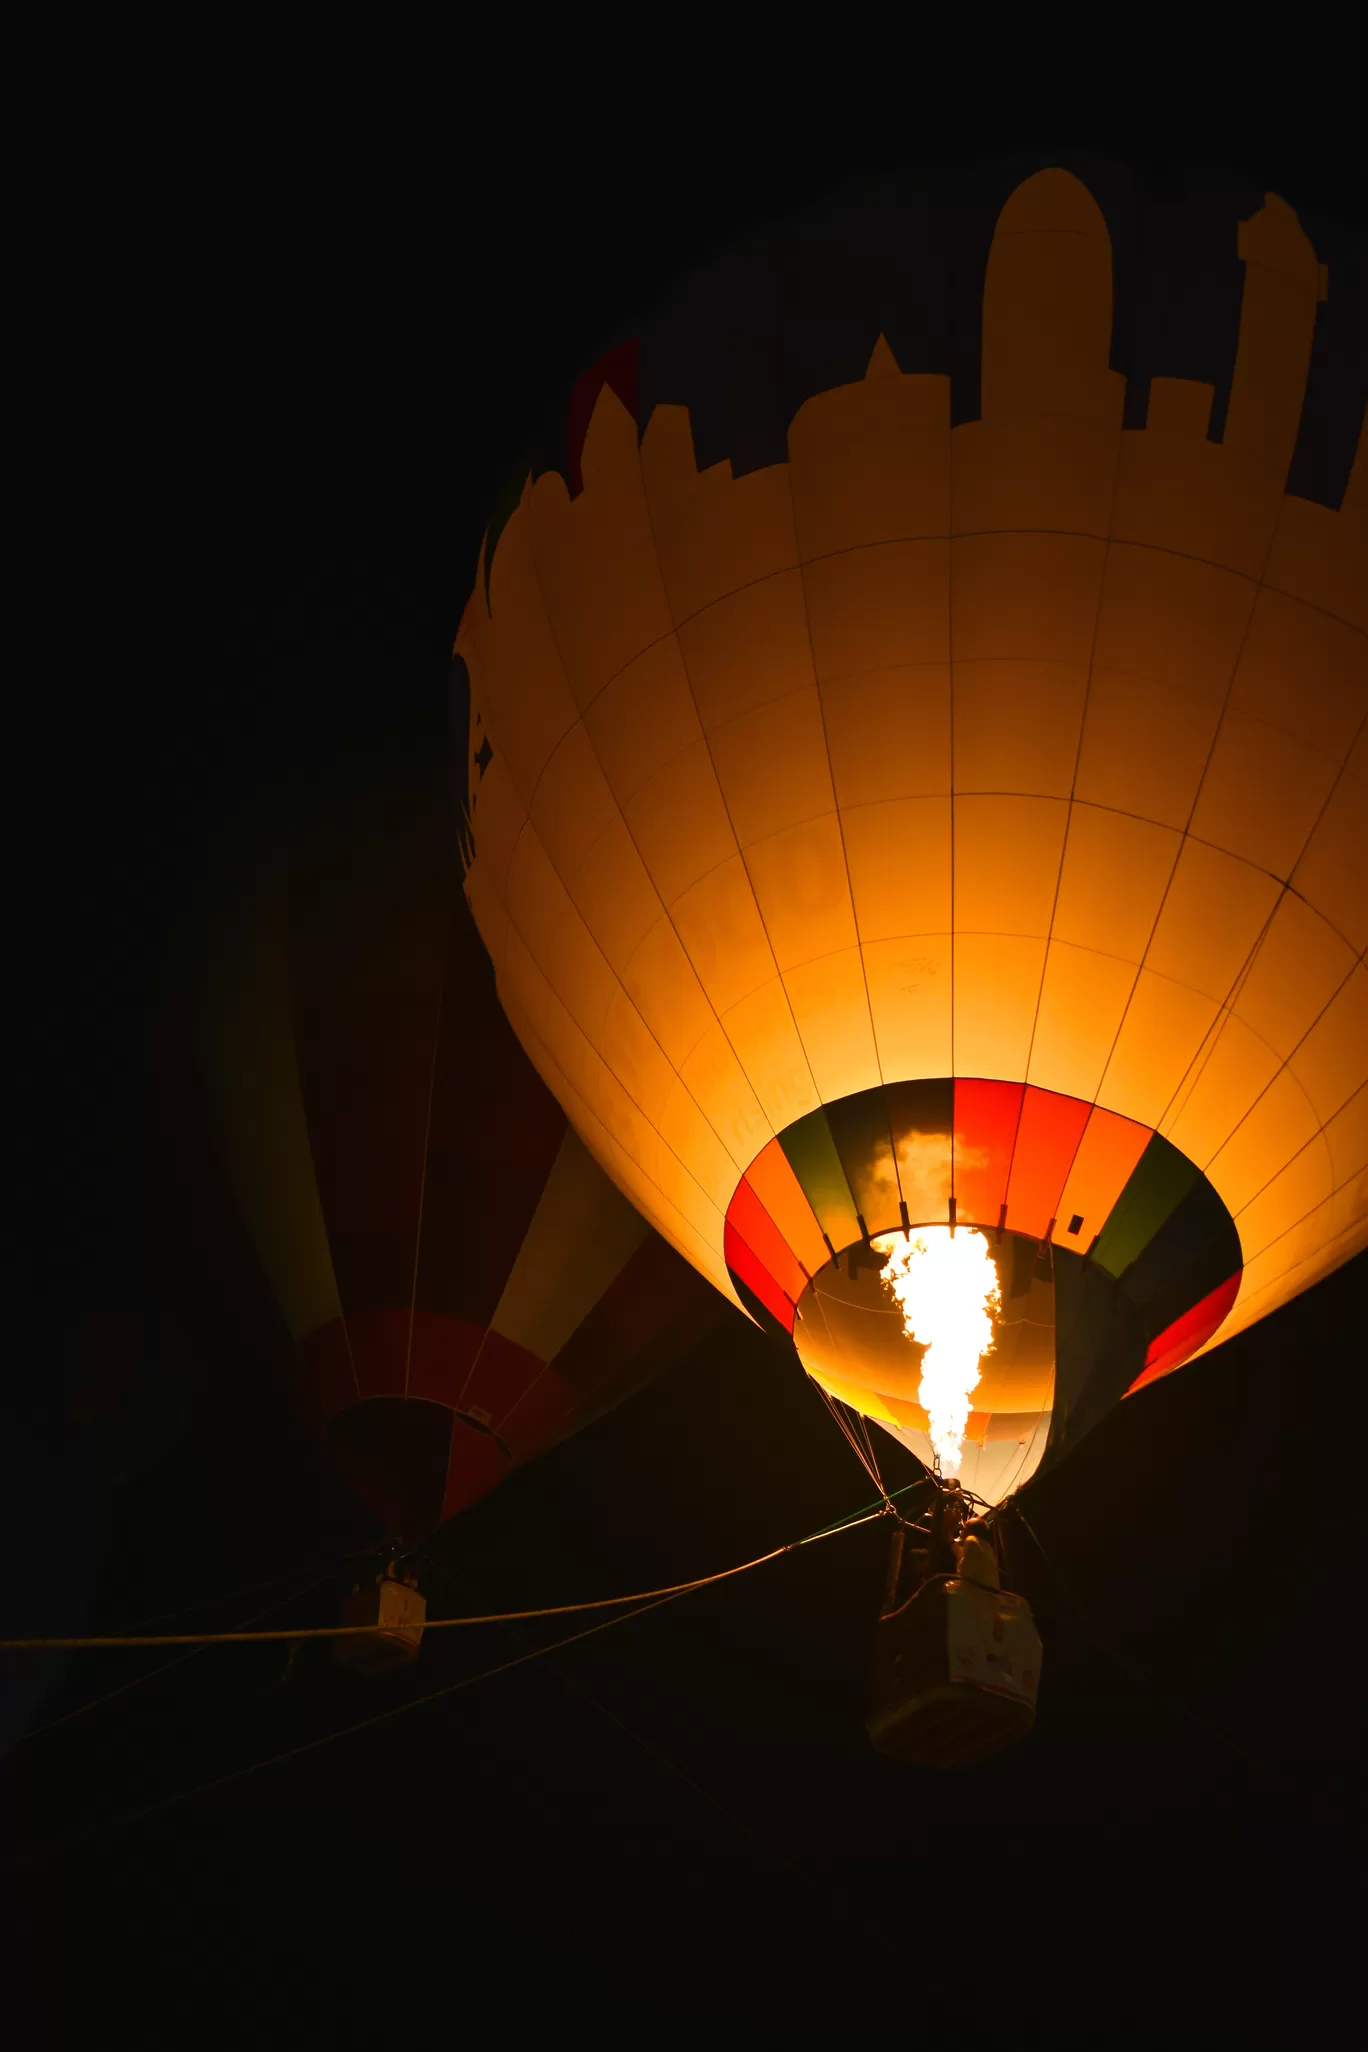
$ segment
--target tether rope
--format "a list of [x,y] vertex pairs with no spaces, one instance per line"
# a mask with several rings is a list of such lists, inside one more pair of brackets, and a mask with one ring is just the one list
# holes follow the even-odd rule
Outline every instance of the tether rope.
[[[638,1606],[482,1671],[261,1760],[253,1762],[43,1846],[0,1865],[0,1872],[14,1872],[135,1823],[190,1799],[244,1779],[254,1773],[284,1763],[409,1711],[448,1697],[530,1663],[653,1610],[678,1597],[729,1578],[818,1541],[882,1518],[886,1513],[882,1503],[823,1528],[733,1568],[659,1592],[652,1592]],[[564,1610],[601,1604],[505,1614],[479,1621],[510,1623],[529,1617],[563,1614]],[[245,1635],[249,1637],[304,1636],[297,1634]],[[436,1622],[461,1623],[477,1620],[448,1620]],[[632,1602],[632,1597],[605,1601]]]
[[[739,1575],[808,1544],[883,1515],[888,1498],[876,1508],[718,1572],[665,1587],[611,1597],[497,1613],[425,1620],[421,1627],[424,1632],[482,1625],[509,1624],[626,1605],[654,1603]],[[147,1634],[0,1639],[0,1651],[31,1651],[283,1642],[354,1636],[375,1636],[377,1631],[396,1628],[365,1624],[188,1634]]]

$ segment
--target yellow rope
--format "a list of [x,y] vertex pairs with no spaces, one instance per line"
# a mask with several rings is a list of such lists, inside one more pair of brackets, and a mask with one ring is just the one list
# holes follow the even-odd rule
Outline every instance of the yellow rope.
[[[261,1643],[352,1636],[374,1636],[380,1631],[406,1628],[399,1622],[388,1627],[373,1624],[191,1634],[127,1635],[0,1639],[0,1651],[191,1646],[238,1643]],[[514,1623],[623,1605],[648,1603],[696,1590],[747,1571],[809,1543],[883,1516],[882,1508],[776,1548],[756,1558],[710,1575],[662,1588],[615,1597],[510,1612],[427,1620],[420,1628],[425,1632],[447,1628]]]

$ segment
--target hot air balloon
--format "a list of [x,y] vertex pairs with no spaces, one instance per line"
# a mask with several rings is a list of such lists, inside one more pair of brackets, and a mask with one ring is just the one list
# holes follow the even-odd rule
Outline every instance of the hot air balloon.
[[[605,1178],[523,1057],[498,1007],[484,955],[460,895],[445,762],[436,775],[397,777],[328,799],[231,867],[204,992],[201,1045],[220,1152],[254,1247],[293,1340],[292,1390],[299,1407],[396,1548],[410,1548],[536,1455],[624,1396],[691,1345],[717,1318],[716,1298]],[[403,1606],[404,1577],[387,1574],[385,1595]]]
[[[565,444],[533,465],[491,523],[455,650],[472,702],[464,786],[473,842],[465,887],[515,1032],[594,1157],[664,1237],[755,1321],[784,1338],[819,1385],[993,1505],[1069,1450],[1110,1407],[1301,1292],[1368,1240],[1368,580],[1362,247],[1325,257],[1286,201],[1213,183],[1151,187],[1117,166],[1046,163],[899,183],[756,241],[693,280],[584,378],[569,405]],[[948,1397],[930,1386],[959,1343],[935,1308],[937,1262],[977,1263],[971,1312],[990,1334]]]

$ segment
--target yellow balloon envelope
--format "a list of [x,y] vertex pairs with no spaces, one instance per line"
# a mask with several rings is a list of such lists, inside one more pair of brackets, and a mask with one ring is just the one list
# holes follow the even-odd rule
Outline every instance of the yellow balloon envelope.
[[[1292,210],[1275,196],[1228,227],[1227,267],[1242,291],[1227,386],[1151,373],[1146,394],[1113,368],[1113,244],[1100,206],[1078,177],[1050,168],[1024,180],[1001,207],[982,278],[978,405],[960,419],[949,370],[904,369],[886,325],[862,346],[861,374],[807,393],[757,462],[734,405],[701,453],[691,408],[640,388],[635,345],[616,352],[575,395],[569,462],[535,478],[489,537],[455,648],[470,680],[468,894],[514,1030],[595,1157],[657,1230],[760,1323],[786,1333],[817,1381],[929,1457],[918,1364],[871,1243],[928,1224],[979,1227],[994,1250],[1002,1307],[969,1420],[964,1480],[997,1501],[1117,1400],[1300,1292],[1368,1240],[1368,739],[1368,457],[1354,420],[1335,506],[1291,489],[1316,323],[1332,282]],[[899,306],[920,289],[913,250]]]

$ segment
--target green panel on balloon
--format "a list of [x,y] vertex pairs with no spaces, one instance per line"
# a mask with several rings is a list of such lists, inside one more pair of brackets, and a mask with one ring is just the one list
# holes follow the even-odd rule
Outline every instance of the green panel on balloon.
[[1111,1276],[1119,1278],[1144,1250],[1199,1177],[1198,1167],[1157,1133],[1150,1140],[1105,1224],[1091,1258]]
[[860,1237],[857,1209],[823,1108],[819,1108],[795,1122],[779,1136],[780,1143],[826,1237],[837,1252]]
[[881,1085],[851,1095],[825,1107],[826,1118],[858,1211],[871,1235],[897,1230],[900,1224],[899,1190],[887,1104]]

